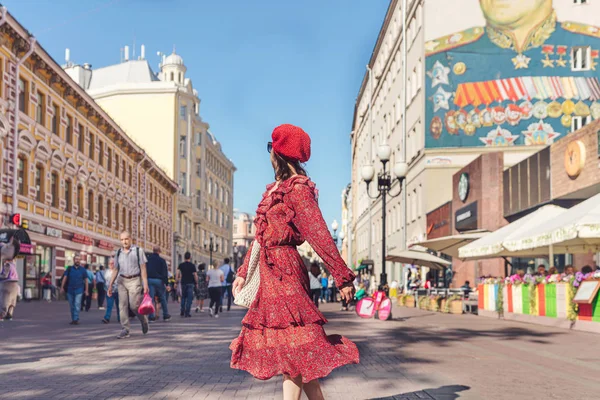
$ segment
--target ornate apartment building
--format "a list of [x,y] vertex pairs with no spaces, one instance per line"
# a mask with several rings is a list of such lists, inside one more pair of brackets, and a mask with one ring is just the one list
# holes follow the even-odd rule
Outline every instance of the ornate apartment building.
[[95,69],[88,65],[77,65],[68,60],[65,69],[135,141],[146,148],[150,156],[167,171],[169,177],[179,183],[179,189],[175,201],[172,230],[174,234],[173,263],[182,262],[185,251],[190,251],[194,262],[209,262],[211,237],[213,245],[212,260],[217,261],[232,254],[233,184],[234,165],[226,156],[216,138],[200,115],[200,99],[190,79],[186,77],[187,68],[181,56],[174,52],[167,56],[162,54],[158,73],[154,72],[145,56],[145,47],[141,46],[140,57],[134,59],[129,57],[129,48],[125,46],[121,63]]
[[[600,117],[597,65],[600,29],[591,25],[600,10],[599,3],[543,1],[533,10],[529,2],[513,2],[509,5],[473,0],[391,0],[356,100],[352,132],[352,207],[349,234],[353,243],[350,256],[353,264],[367,258],[375,261],[375,276],[379,277],[382,262],[381,245],[383,234],[387,237],[387,253],[393,253],[425,240],[434,226],[427,225],[427,214],[449,202],[453,194],[452,175],[483,153],[499,151],[504,152],[504,168],[508,168],[592,120]],[[382,200],[370,200],[360,173],[363,165],[371,165],[380,171],[382,166],[377,157],[377,147],[385,142],[392,148],[390,166],[397,161],[407,162],[409,168],[402,195],[387,202],[386,232],[382,233]],[[528,15],[538,22],[524,43],[515,43],[509,27],[494,26],[501,23],[503,12],[515,16]],[[387,264],[389,280],[402,279],[401,265]],[[446,217],[451,223],[460,209]],[[401,190],[396,183],[392,189],[394,194]]]
[[90,263],[107,265],[108,259],[119,245],[119,232],[129,230],[135,242],[149,252],[153,245],[161,245],[167,257],[171,257],[173,201],[177,185],[111,118],[61,67],[40,45],[3,7],[0,22],[0,145],[0,166],[2,201],[1,208],[3,227],[13,227],[10,215],[20,214],[32,242],[31,254],[18,262],[23,287],[38,288],[40,274],[49,271],[58,279],[77,253]]

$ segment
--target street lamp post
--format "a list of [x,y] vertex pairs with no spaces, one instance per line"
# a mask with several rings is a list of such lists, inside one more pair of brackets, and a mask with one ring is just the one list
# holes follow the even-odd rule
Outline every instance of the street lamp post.
[[334,220],[331,226],[333,233],[332,237],[337,247],[338,241],[337,231],[339,227],[338,222],[335,220]]
[[382,272],[380,278],[380,284],[383,285],[387,284],[386,263],[386,200],[388,195],[392,198],[399,196],[402,190],[402,182],[406,177],[408,166],[405,162],[398,162],[393,168],[393,172],[399,183],[400,191],[393,196],[390,192],[393,183],[391,175],[387,168],[387,164],[390,160],[391,150],[390,146],[386,144],[379,145],[377,154],[379,159],[382,164],[382,171],[377,176],[378,195],[372,197],[369,191],[370,184],[373,180],[375,173],[373,165],[366,165],[362,167],[361,175],[367,186],[367,194],[370,198],[375,199],[381,197],[382,201]]
[[211,235],[209,240],[205,239],[204,244],[205,251],[208,247],[209,253],[209,266],[212,267],[213,262],[212,255],[213,251],[218,251],[218,244],[213,243],[213,236]]

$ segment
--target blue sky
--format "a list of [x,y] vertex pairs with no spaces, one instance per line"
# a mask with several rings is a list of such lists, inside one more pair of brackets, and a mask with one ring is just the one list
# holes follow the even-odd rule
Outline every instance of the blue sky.
[[159,60],[156,51],[169,52],[174,48],[183,57],[191,79],[201,98],[201,115],[221,143],[225,153],[236,164],[234,204],[237,209],[253,213],[266,184],[274,179],[265,145],[274,127],[282,123],[296,124],[304,128],[312,138],[312,157],[306,168],[320,191],[320,204],[328,226],[335,219],[340,220],[341,191],[350,181],[350,135],[354,102],[388,5],[386,0],[305,0],[299,1],[255,0],[251,1],[233,0],[0,0],[58,62],[64,63],[64,48],[70,48],[72,61],[99,67],[120,62],[120,48],[127,45],[146,46],[146,57],[156,72]]

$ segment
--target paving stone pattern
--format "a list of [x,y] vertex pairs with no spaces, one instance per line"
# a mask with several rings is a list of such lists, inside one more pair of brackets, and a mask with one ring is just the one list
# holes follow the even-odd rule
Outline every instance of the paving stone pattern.
[[[361,364],[338,369],[322,382],[326,399],[439,399],[596,399],[600,397],[600,348],[598,335],[570,331],[474,316],[455,316],[403,308],[394,309],[394,321],[360,320],[354,313],[340,312],[338,304],[324,304],[322,308],[330,322],[327,326],[328,333],[344,334],[356,342],[361,352]],[[243,309],[235,309],[218,319],[211,319],[207,313],[194,314],[192,319],[179,318],[178,304],[170,303],[173,321],[152,323],[148,336],[142,336],[140,325],[133,322],[130,339],[116,340],[120,328],[114,321],[107,325],[101,324],[102,312],[94,309],[81,315],[81,326],[70,326],[67,302],[18,303],[14,321],[0,323],[0,399],[281,399],[281,378],[264,381],[256,380],[246,373],[229,368],[230,352],[227,346],[239,332]]]

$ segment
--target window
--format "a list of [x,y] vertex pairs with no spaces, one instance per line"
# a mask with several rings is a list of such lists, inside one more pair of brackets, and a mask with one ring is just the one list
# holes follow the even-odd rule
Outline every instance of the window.
[[412,85],[411,90],[412,95],[411,98],[412,100],[417,93],[417,75],[416,70],[417,69],[413,70],[411,78]]
[[93,160],[95,161],[94,152],[95,154],[95,136],[91,133],[89,133],[89,140],[88,157]]
[[84,216],[84,190],[83,188],[80,184],[77,189],[77,199],[78,211],[77,213],[78,217],[83,218]]
[[25,171],[27,170],[27,163],[25,159],[19,157],[18,162],[18,169],[17,173],[18,177],[18,194],[23,195],[25,195],[25,189],[27,186],[26,175]]
[[187,138],[186,136],[182,136],[180,137],[180,141],[179,152],[180,158],[186,158],[187,154]]
[[113,153],[111,148],[108,148],[107,151],[107,168],[109,172],[113,172],[113,168],[112,157]]
[[94,198],[93,191],[89,190],[91,191],[88,191],[88,207],[87,205],[88,211],[88,220],[93,221],[94,219]]
[[72,144],[73,128],[73,119],[71,116],[67,116],[67,124],[65,132],[65,140],[68,144]]
[[132,226],[132,212],[131,209],[128,213],[128,217],[127,230],[130,231],[131,231],[133,227]]
[[104,160],[104,155],[105,151],[104,146],[104,142],[100,140],[99,143],[98,160],[98,164],[99,162],[100,166],[105,167]]
[[52,203],[52,207],[58,208],[59,206],[59,181],[58,174],[54,171],[51,175],[51,185]]
[[123,182],[125,182],[126,174],[126,168],[125,159],[121,159],[121,178]]
[[422,70],[423,68],[421,59],[420,61],[419,59],[418,64],[416,70],[417,78],[416,76],[417,84],[417,88],[420,89],[421,89],[422,85]]
[[44,168],[40,165],[36,165],[35,170],[35,180],[34,182],[36,190],[36,199],[38,202],[42,202],[44,197],[43,189],[43,185],[44,177],[43,178],[44,172]]
[[72,211],[72,184],[71,180],[65,180],[64,196],[65,200],[65,209],[68,213]]
[[127,212],[125,207],[123,207],[122,210],[122,218],[121,223],[122,223],[124,228],[127,229],[128,229],[126,225],[127,223]]
[[202,134],[203,133],[200,132],[196,133],[196,145],[199,145],[199,147],[202,143]]
[[587,0],[573,0],[573,3],[576,4],[586,4],[587,2]]
[[55,104],[53,104],[52,107],[53,113],[52,117],[51,124],[52,133],[59,135],[59,125],[60,111],[59,107]]
[[37,94],[36,115],[35,115],[37,123],[43,125],[45,124],[45,98],[43,94],[38,91]]
[[212,178],[209,179],[209,183],[208,190],[209,194],[212,194],[213,192],[213,182]]
[[196,206],[199,210],[201,207],[201,190],[197,190],[196,193]]
[[98,202],[97,206],[98,210],[98,222],[99,224],[103,224],[104,222],[104,206],[103,197],[100,195],[98,198]]
[[180,118],[184,120],[186,119],[187,113],[187,106],[180,106]]
[[18,93],[19,109],[21,112],[26,113],[27,107],[27,97],[28,85],[27,81],[26,81],[21,78],[19,78],[18,85]]
[[130,164],[128,167],[128,182],[129,186],[133,186],[132,179],[133,174],[132,170],[132,166]]
[[228,205],[229,205],[229,191],[227,190],[225,194],[225,204]]
[[106,226],[110,228],[112,227],[112,203],[110,199],[108,200],[107,201],[107,206],[106,210],[107,218],[107,224]]
[[187,177],[185,172],[181,172],[183,173],[180,173],[180,179],[179,184],[181,189],[181,193],[185,195],[187,192]]
[[591,116],[584,116],[586,117],[580,116],[574,116],[572,117],[571,126],[571,130],[572,132],[576,131],[580,129],[591,122],[592,119]]
[[196,159],[196,173],[197,177],[201,177],[202,167],[201,163],[201,159],[197,158],[199,159]]
[[83,128],[82,124],[78,124],[78,130],[79,134],[78,139],[78,150],[81,152],[85,151],[84,150],[85,136],[84,127]]
[[572,63],[571,66],[572,71],[586,71],[590,70],[591,62],[591,46],[576,46],[572,48],[571,59]]

